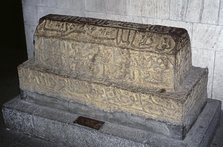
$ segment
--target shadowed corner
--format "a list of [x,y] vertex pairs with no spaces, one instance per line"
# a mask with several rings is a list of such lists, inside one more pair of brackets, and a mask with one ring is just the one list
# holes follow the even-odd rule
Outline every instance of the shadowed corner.
[[[1,38],[1,44],[0,65],[0,70],[1,68],[0,77],[0,106],[2,110],[2,108],[3,103],[13,98],[19,94],[18,78],[17,73],[17,66],[27,59],[26,47],[23,20],[22,9],[22,5],[20,0],[18,1],[4,1],[2,2],[0,11],[2,15],[1,16],[1,33],[2,31]],[[0,127],[4,126],[2,115],[2,111],[0,113]]]
[[211,144],[210,147],[222,147],[223,145],[222,136],[223,138],[223,110],[221,110],[221,116],[220,114],[221,119],[220,117],[220,122],[219,126],[216,131]]

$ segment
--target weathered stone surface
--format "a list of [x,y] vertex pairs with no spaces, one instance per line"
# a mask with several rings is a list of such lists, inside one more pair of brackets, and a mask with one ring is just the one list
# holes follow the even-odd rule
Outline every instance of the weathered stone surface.
[[[103,83],[97,83],[83,79],[80,77],[72,78],[66,75],[59,75],[36,64],[31,60],[30,60],[19,67],[18,72],[19,72],[20,88],[23,90],[43,94],[50,96],[57,97],[92,106],[105,111],[112,112],[116,111],[120,112],[128,112],[137,115],[162,121],[170,122],[176,124],[183,124],[186,119],[187,121],[185,122],[191,124],[195,119],[206,100],[206,97],[202,97],[202,93],[206,91],[207,79],[207,70],[199,68],[192,68],[188,76],[185,80],[181,89],[177,92],[153,91],[147,88],[137,88],[133,86],[126,87],[126,86],[111,83],[107,82]],[[192,112],[195,114],[189,121],[186,117],[195,106],[197,108],[196,112]],[[195,102],[200,101],[200,104]]]
[[188,72],[191,67],[191,59],[190,40],[187,31],[183,29],[160,26],[145,25],[132,23],[128,23],[113,21],[88,18],[75,17],[67,16],[49,15],[41,19],[35,33],[35,62],[51,70],[74,77],[80,77],[97,82],[103,82],[107,81],[115,84],[132,85],[140,88],[163,89],[167,91],[174,91],[179,88]]
[[[185,29],[160,26],[155,26],[79,17],[53,15],[49,15],[40,19],[34,37],[35,54],[34,58],[19,66],[18,70],[19,74],[20,87],[22,91],[22,99],[17,99],[4,106],[4,117],[7,125],[14,129],[51,140],[55,141],[60,140],[72,145],[87,146],[94,140],[93,146],[103,146],[107,143],[113,146],[164,146],[206,146],[218,122],[220,106],[219,102],[213,105],[209,102],[205,105],[207,101],[207,88],[208,70],[191,66],[191,52],[189,35]],[[105,122],[102,128],[97,131],[93,131],[72,123],[80,115]],[[208,112],[210,105],[217,106]],[[199,123],[206,128],[200,129]],[[204,114],[209,116],[201,118]],[[67,130],[73,130],[72,134]],[[210,112],[215,113],[212,117]],[[209,122],[201,122],[205,120]]]
[[[100,146],[113,147],[127,147],[131,146],[144,147],[149,147],[153,146],[160,147],[208,147],[210,141],[219,123],[220,114],[221,110],[221,105],[219,101],[209,99],[207,105],[205,106],[197,120],[192,127],[185,138],[186,139],[180,140],[174,139],[155,133],[151,131],[146,131],[142,129],[138,129],[134,127],[130,127],[122,124],[118,122],[111,122],[105,121],[104,126],[99,130],[95,130],[81,125],[73,124],[73,122],[80,114],[49,108],[51,107],[44,107],[40,105],[32,103],[28,103],[18,98],[17,98],[3,105],[3,114],[5,122],[8,127],[21,132],[42,138],[53,142],[62,143],[69,146],[89,146],[96,147]],[[94,119],[94,116],[90,117]]]
[[[68,111],[73,113],[77,113],[78,115],[82,115],[89,118],[93,117],[98,120],[112,122],[117,123],[117,121],[120,125],[124,125],[126,126],[144,130],[145,131],[151,131],[155,133],[161,134],[172,138],[179,139],[183,139],[186,135],[188,130],[190,129],[191,125],[190,123],[196,119],[193,118],[198,116],[196,115],[201,112],[200,111],[196,109],[200,109],[200,104],[202,104],[203,103],[199,101],[198,100],[199,104],[194,104],[199,107],[194,107],[192,111],[189,111],[192,113],[188,113],[187,118],[183,124],[174,124],[143,117],[131,114],[132,113],[124,112],[107,112],[94,107],[77,103],[71,100],[68,100],[57,97],[46,96],[46,95],[33,92],[26,91],[22,91],[21,95],[20,95],[23,100],[27,102],[52,108],[57,109],[64,111]],[[205,100],[206,102],[205,95],[207,94],[203,93],[203,98],[200,98],[201,101]]]

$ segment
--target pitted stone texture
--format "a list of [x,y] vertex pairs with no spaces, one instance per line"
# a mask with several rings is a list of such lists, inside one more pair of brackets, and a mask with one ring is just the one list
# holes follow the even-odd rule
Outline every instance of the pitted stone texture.
[[[68,101],[64,99],[61,98],[51,97],[41,94],[26,91],[22,91],[21,96],[22,99],[30,103],[32,103],[44,106],[74,113],[85,116],[86,117],[92,118],[92,117],[98,120],[105,121],[122,125],[147,131],[151,131],[160,134],[173,138],[178,139],[180,139],[185,138],[184,137],[191,126],[187,123],[179,125],[168,123],[147,118],[134,115],[130,113],[126,112],[108,112],[89,106],[78,103],[74,103],[73,101]],[[195,114],[197,118],[197,113],[196,115],[197,110],[194,110],[191,114],[187,116],[187,120],[194,120],[194,116]],[[203,100],[207,100],[205,99],[200,99]]]
[[[186,136],[184,140],[180,140],[169,138],[165,136],[148,131],[141,130],[116,123],[105,122],[104,126],[98,131],[90,128],[75,124],[72,123],[78,116],[77,114],[41,106],[36,104],[26,102],[17,98],[9,102],[4,105],[3,110],[4,117],[7,123],[5,124],[10,128],[14,128],[14,130],[18,131],[35,136],[48,140],[55,142],[62,143],[69,146],[89,146],[96,147],[100,146],[107,147],[114,147],[112,146],[123,147],[136,146],[149,147],[153,146],[160,147],[208,147],[210,141],[216,129],[219,122],[220,115],[221,109],[220,110],[221,105],[219,101],[213,100],[209,100],[207,104],[204,108],[197,120]],[[24,122],[18,121],[17,117],[21,117],[18,119],[33,118]],[[13,126],[21,123],[22,126],[27,126],[19,128]],[[26,125],[31,124],[33,125]]]
[[160,89],[164,89],[167,91],[175,91],[180,87],[191,66],[191,52],[189,35],[185,29],[160,26],[147,25],[114,21],[79,17],[53,15],[49,15],[40,19],[40,21],[35,33],[35,62],[42,66],[58,72],[66,74],[73,77],[79,76],[97,82],[109,81],[111,83],[118,84],[133,85],[141,88]]
[[[18,68],[20,84],[20,88],[23,90],[43,94],[50,96],[57,97],[92,106],[96,107],[96,108],[110,112],[117,111],[124,112],[128,112],[137,115],[143,116],[149,118],[170,122],[176,124],[183,124],[185,118],[190,111],[193,107],[197,107],[199,111],[206,101],[205,97],[201,97],[202,93],[206,91],[207,81],[207,70],[199,68],[192,68],[188,76],[184,81],[182,89],[177,92],[153,91],[146,89],[131,87],[126,88],[125,86],[112,84],[108,82],[103,84],[85,80],[80,78],[72,78],[66,75],[60,75],[56,74],[51,71],[41,67],[37,65],[31,60],[22,65]],[[202,103],[199,103],[195,106],[196,101],[200,101],[201,98]],[[197,114],[197,112],[193,112]]]

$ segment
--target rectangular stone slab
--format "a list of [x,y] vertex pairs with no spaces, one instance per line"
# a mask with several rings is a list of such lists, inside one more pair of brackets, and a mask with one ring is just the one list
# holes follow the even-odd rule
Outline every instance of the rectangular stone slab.
[[[18,70],[20,83],[20,88],[25,91],[28,91],[69,100],[90,106],[109,112],[125,112],[161,121],[169,122],[175,124],[184,124],[186,131],[197,117],[206,100],[206,97],[202,97],[203,92],[206,92],[207,78],[207,70],[199,68],[192,68],[188,77],[183,83],[184,87],[177,92],[150,91],[149,89],[138,89],[134,87],[128,87],[128,89],[119,85],[116,85],[108,83],[104,84],[100,83],[96,83],[78,78],[71,78],[66,75],[60,75],[42,67],[31,60],[19,66]],[[189,115],[191,112],[192,111],[193,115]]]
[[[44,107],[40,105],[32,103],[27,102],[18,98],[16,98],[3,105],[3,115],[5,122],[6,126],[13,130],[17,131],[42,138],[53,142],[62,143],[69,146],[87,146],[96,147],[100,146],[113,147],[129,147],[133,146],[142,147],[165,147],[208,147],[211,140],[220,121],[221,107],[221,102],[216,100],[210,99],[208,100],[207,104],[202,111],[197,120],[184,139],[180,140],[171,138],[149,131],[132,127],[116,122],[110,122],[106,121],[103,127],[99,130],[92,129],[81,125],[73,124],[73,120],[80,116],[77,111],[72,113],[68,111],[63,111],[56,109],[48,107]],[[94,119],[94,116],[90,117]]]
[[[33,103],[39,105],[64,111],[68,111],[73,113],[77,113],[78,115],[87,117],[92,118],[106,122],[117,123],[126,126],[139,129],[146,131],[150,131],[159,134],[173,138],[182,140],[186,135],[190,127],[189,124],[180,124],[178,125],[174,124],[147,118],[134,115],[130,113],[126,112],[107,112],[91,106],[85,105],[78,103],[73,102],[75,101],[69,100],[71,101],[57,97],[53,97],[47,96],[43,94],[39,94],[35,92],[23,91],[21,91],[21,96],[20,94],[21,99],[29,103]],[[193,118],[187,115],[187,119],[193,120]],[[194,113],[190,116],[193,116],[197,110],[194,110]],[[206,96],[205,92],[203,95]],[[205,99],[200,99],[203,100]]]
[[74,77],[80,77],[97,82],[106,82],[125,85],[127,87],[131,85],[141,88],[160,89],[167,91],[176,91],[181,85],[184,79],[191,67],[191,51],[189,35],[185,29],[160,26],[148,25],[97,19],[67,16],[53,15],[48,15],[40,19],[34,36],[35,46],[35,62],[46,68]]

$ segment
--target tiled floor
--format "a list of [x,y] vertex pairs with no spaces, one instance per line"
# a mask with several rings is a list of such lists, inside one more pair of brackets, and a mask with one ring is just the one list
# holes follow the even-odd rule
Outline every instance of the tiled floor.
[[[65,145],[56,144],[42,140],[38,138],[34,138],[29,136],[18,133],[13,132],[6,129],[5,129],[2,116],[2,112],[1,111],[0,118],[0,147],[52,147],[60,147]],[[11,99],[17,95],[19,94],[18,77],[17,79],[16,71],[10,71],[12,72],[5,73],[1,73],[0,78],[0,107],[5,102]],[[221,124],[216,133],[212,142],[211,147],[223,147],[223,112],[222,115]]]

